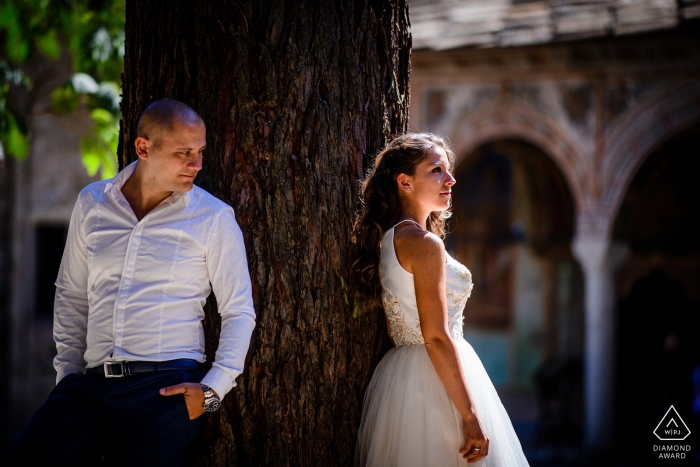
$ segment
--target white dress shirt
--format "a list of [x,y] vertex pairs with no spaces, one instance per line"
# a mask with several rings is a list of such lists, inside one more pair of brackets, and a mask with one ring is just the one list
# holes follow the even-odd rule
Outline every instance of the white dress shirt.
[[67,374],[84,372],[85,367],[95,367],[107,361],[161,361],[186,358],[204,362],[203,305],[213,289],[222,321],[220,338],[214,365],[202,381],[223,397],[235,384],[235,379],[242,371],[255,320],[250,281],[243,238],[231,207],[195,185],[190,192],[175,192],[139,221],[120,189],[134,171],[138,162],[132,162],[113,179],[93,183],[81,191],[71,217],[66,245],[57,279],[54,312],[54,338],[58,347],[54,363],[58,382]]

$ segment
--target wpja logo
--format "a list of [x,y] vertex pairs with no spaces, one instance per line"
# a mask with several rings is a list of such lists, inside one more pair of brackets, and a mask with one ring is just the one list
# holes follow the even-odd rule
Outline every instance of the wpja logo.
[[[671,406],[659,423],[653,432],[660,441],[683,441],[690,435],[690,431],[687,426],[673,406]],[[686,459],[686,453],[691,450],[691,445],[671,444],[665,444],[661,445],[654,445],[654,452],[658,452],[658,459]]]

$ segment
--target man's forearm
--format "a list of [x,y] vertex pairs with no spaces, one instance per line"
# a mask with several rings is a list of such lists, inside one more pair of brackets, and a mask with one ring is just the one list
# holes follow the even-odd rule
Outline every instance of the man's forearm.
[[57,372],[57,383],[68,374],[82,372],[84,365],[84,355],[86,348],[86,341],[88,306],[87,294],[83,292],[77,292],[57,287],[54,309],[54,318],[53,335],[57,349],[57,354],[54,360],[54,367]]
[[213,388],[221,399],[236,385],[235,378],[242,373],[246,356],[255,324],[254,314],[250,311],[229,316],[222,314],[222,327],[215,361],[212,368],[203,378],[202,383]]
[[252,297],[252,289],[242,232],[235,219],[233,210],[229,208],[222,211],[214,224],[212,236],[207,251],[207,266],[212,289],[217,299],[218,309],[222,319],[221,333],[214,366],[201,382],[214,389],[221,398],[235,385],[235,378],[242,372],[251,337],[255,324],[255,313]]

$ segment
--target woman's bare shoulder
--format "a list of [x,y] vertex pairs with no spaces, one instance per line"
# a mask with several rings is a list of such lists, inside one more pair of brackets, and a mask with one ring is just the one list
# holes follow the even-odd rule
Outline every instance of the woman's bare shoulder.
[[409,266],[412,270],[414,265],[419,264],[423,267],[430,266],[433,262],[436,266],[445,262],[445,248],[442,239],[438,236],[412,223],[406,223],[395,228],[394,235],[394,245],[397,256],[400,262],[404,267]]

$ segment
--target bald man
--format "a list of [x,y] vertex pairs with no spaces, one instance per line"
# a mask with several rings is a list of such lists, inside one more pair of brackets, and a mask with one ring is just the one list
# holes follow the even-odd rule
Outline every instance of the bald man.
[[[191,107],[171,99],[159,99],[141,114],[134,143],[138,160],[127,166],[114,178],[89,185],[80,193],[70,223],[67,241],[56,284],[54,320],[56,387],[4,456],[3,465],[59,466],[86,465],[98,462],[122,466],[182,466],[204,413],[216,411],[225,395],[235,386],[235,378],[241,374],[255,320],[243,238],[232,208],[195,185],[206,144],[206,125]],[[218,349],[211,369],[204,374],[203,305],[213,290],[222,322]]]

